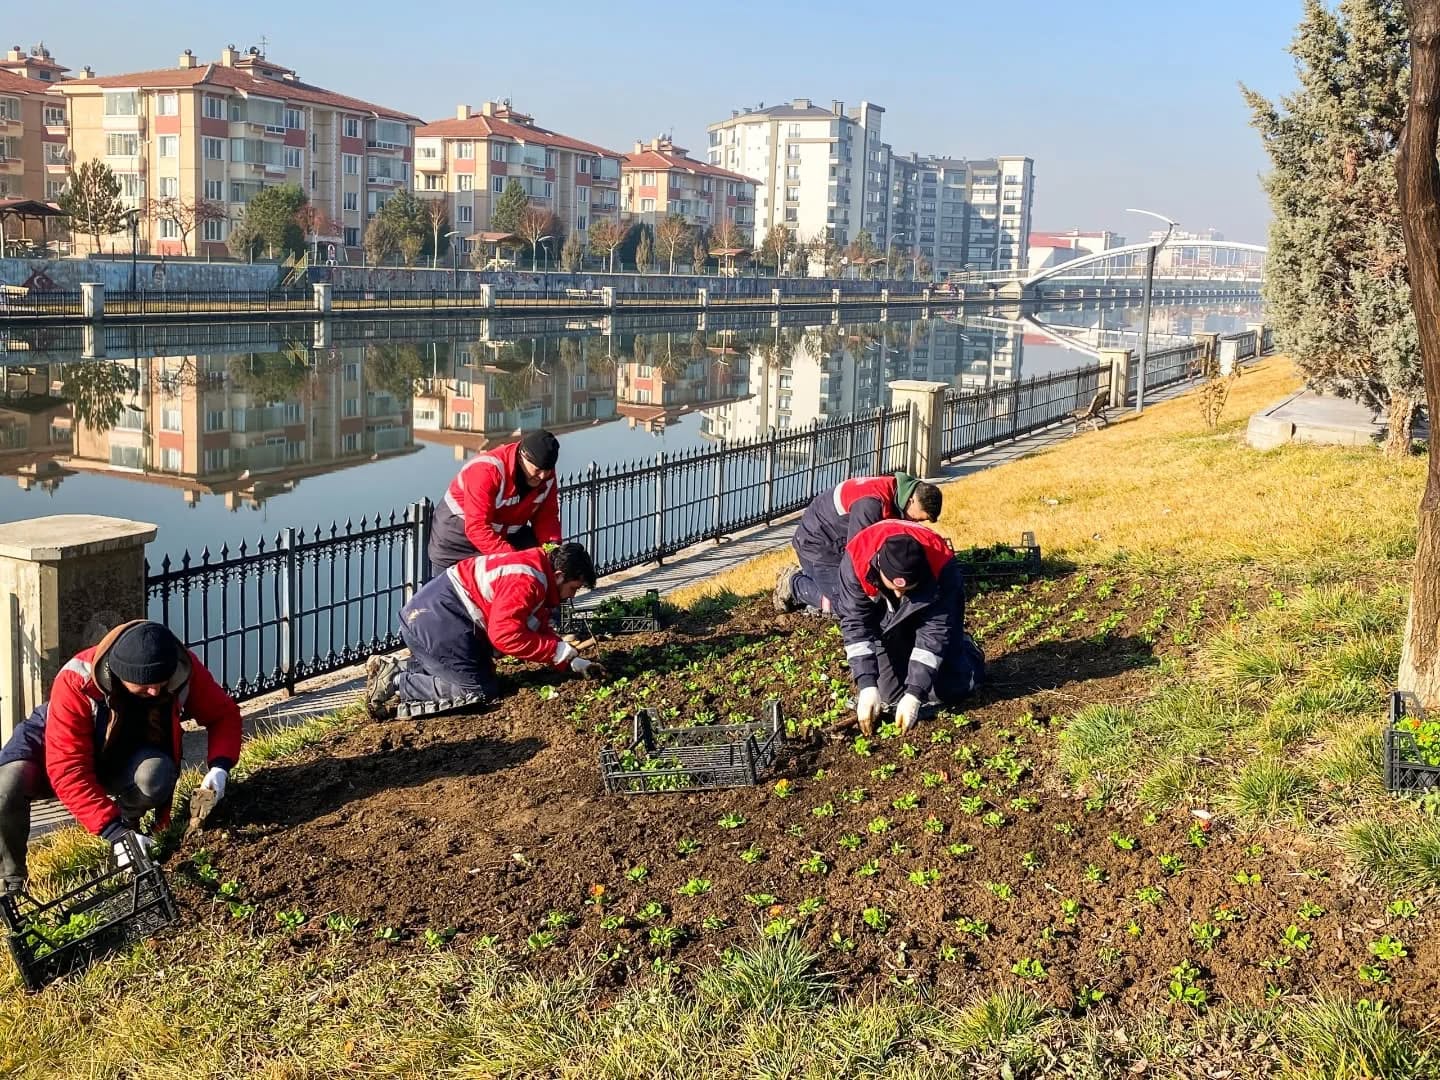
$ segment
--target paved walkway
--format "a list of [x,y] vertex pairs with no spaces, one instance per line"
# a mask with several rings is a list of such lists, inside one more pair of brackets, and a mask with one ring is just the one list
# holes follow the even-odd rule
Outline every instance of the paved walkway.
[[[787,543],[801,515],[797,512],[773,523],[713,542],[695,545],[672,556],[662,565],[647,565],[614,575],[587,596],[586,605],[655,589],[664,594],[696,584]],[[286,726],[334,711],[356,701],[364,685],[363,666],[356,666],[310,682],[291,698],[279,693],[245,703],[243,707],[246,733]],[[1060,444],[1071,438],[1071,426],[1066,422],[1008,443],[992,446],[947,464],[938,479],[949,481],[1014,461]],[[70,822],[69,815],[57,802],[36,803],[32,815],[32,837]],[[204,761],[205,734],[197,731],[185,734],[186,761]],[[1192,383],[1183,383],[1151,394],[1147,401],[1152,404],[1180,396],[1192,390]]]

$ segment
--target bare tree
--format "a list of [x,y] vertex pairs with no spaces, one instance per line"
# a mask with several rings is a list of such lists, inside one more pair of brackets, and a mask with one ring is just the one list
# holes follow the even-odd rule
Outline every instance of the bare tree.
[[[1417,325],[1427,412],[1432,427],[1440,411],[1440,172],[1437,168],[1437,128],[1440,124],[1440,0],[1404,0],[1410,24],[1410,84],[1408,112],[1399,147],[1397,176],[1411,297]],[[1418,532],[1409,611],[1398,679],[1400,687],[1415,692],[1428,708],[1440,704],[1440,441],[1433,433],[1428,442],[1427,481],[1418,511]]]
[[558,219],[553,212],[539,207],[528,206],[521,214],[515,232],[532,248],[532,271],[538,268],[538,246],[541,241],[554,241],[560,232],[560,227]]
[[440,246],[441,234],[449,223],[447,200],[443,195],[438,198],[423,200],[423,217],[432,234],[431,254],[432,258],[432,269],[436,267]]
[[630,227],[615,219],[603,218],[592,223],[588,232],[591,249],[594,254],[607,259],[609,272],[614,273],[614,254],[617,248],[624,244],[630,232]]
[[223,204],[203,199],[187,201],[175,196],[167,196],[150,201],[146,215],[158,221],[168,220],[174,223],[181,239],[183,254],[190,255],[189,237],[206,222],[225,220],[228,216]]
[[683,217],[673,214],[665,218],[656,225],[655,232],[658,249],[668,261],[668,273],[674,274],[677,253],[689,242],[690,229]]

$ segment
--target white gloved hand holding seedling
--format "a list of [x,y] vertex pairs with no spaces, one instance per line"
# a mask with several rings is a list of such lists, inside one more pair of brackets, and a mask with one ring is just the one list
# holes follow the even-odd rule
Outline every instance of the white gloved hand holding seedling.
[[191,795],[189,803],[190,819],[189,828],[200,828],[224,795],[228,779],[228,770],[217,766],[210,769]]
[[201,782],[200,786],[214,792],[214,801],[218,802],[224,797],[228,775],[227,769],[218,767],[211,767]]
[[581,657],[577,657],[570,662],[570,669],[573,673],[589,679],[599,679],[604,677],[606,671],[601,664]]
[[867,736],[873,734],[876,719],[880,711],[881,704],[879,691],[876,686],[862,688],[859,693],[856,708],[858,722],[862,732]]
[[922,703],[920,698],[907,692],[900,700],[896,707],[896,718],[902,734],[909,732],[918,721]]

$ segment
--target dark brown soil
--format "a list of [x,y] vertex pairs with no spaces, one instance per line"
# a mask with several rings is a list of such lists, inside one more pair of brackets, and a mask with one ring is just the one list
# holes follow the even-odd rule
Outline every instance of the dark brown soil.
[[[1065,1007],[1086,987],[1134,1008],[1165,1003],[1174,967],[1191,960],[1208,998],[1260,1003],[1269,994],[1330,990],[1407,1003],[1407,1016],[1440,1017],[1433,921],[1387,916],[1388,895],[1357,883],[1335,856],[1286,831],[1253,838],[1220,824],[1202,833],[1187,808],[1148,819],[1141,812],[1084,804],[1057,776],[1051,720],[1088,703],[1130,701],[1143,693],[1156,660],[1269,600],[1265,583],[1163,582],[1122,572],[1088,572],[985,595],[971,603],[970,624],[984,633],[992,681],[963,716],[939,716],[903,741],[877,738],[857,751],[853,732],[828,732],[849,713],[842,651],[833,625],[800,615],[776,617],[760,601],[650,637],[613,640],[602,652],[615,678],[604,687],[509,666],[516,692],[488,713],[364,724],[234,786],[202,840],[222,880],[237,881],[254,926],[274,930],[278,911],[304,913],[295,948],[338,937],[360,951],[424,947],[424,931],[454,931],[461,942],[491,935],[501,950],[549,972],[601,954],[615,983],[675,962],[703,963],[727,947],[755,943],[759,929],[797,934],[842,981],[858,988],[905,979],[955,992],[1019,983]],[[596,754],[643,704],[679,723],[757,716],[772,695],[796,723],[783,796],[775,785],[700,794],[602,795]],[[1403,938],[1410,956],[1390,964],[1390,985],[1360,983],[1357,970],[1382,932]],[[203,883],[178,875],[192,917],[234,921]],[[1197,946],[1191,924],[1219,926],[1213,949]],[[1021,960],[1040,961],[1045,976],[1027,980],[1013,970]],[[332,915],[359,920],[355,931],[326,929]],[[1179,856],[1184,868],[1168,873],[1159,856]],[[1134,850],[1119,850],[1111,837],[1134,837]],[[1281,943],[1288,926],[1309,938]],[[749,863],[739,856],[754,845],[764,852]],[[1064,900],[1080,903],[1067,922]]]

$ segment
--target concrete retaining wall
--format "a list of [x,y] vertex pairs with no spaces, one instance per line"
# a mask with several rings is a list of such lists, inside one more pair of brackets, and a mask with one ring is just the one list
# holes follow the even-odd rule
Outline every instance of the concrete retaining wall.
[[[212,263],[182,260],[160,260],[141,258],[136,262],[136,286],[143,291],[262,292],[278,286],[281,270],[276,264]],[[115,260],[75,259],[36,260],[7,258],[0,261],[0,283],[15,285],[35,284],[65,292],[77,292],[82,282],[104,282],[107,291],[129,291],[131,267],[128,258]],[[35,281],[42,274],[51,284]]]

